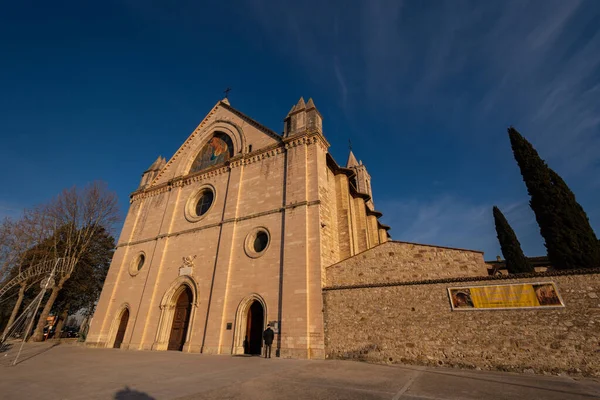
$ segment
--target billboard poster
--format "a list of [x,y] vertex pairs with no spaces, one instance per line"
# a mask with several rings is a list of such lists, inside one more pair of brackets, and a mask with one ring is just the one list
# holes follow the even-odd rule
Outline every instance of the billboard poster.
[[448,289],[452,310],[508,309],[539,308],[565,307],[556,285],[552,282],[535,282],[528,283],[464,287],[453,287]]

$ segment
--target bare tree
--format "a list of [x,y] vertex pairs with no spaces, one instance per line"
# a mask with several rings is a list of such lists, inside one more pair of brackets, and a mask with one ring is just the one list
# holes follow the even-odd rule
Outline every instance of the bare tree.
[[[47,261],[49,255],[35,247],[47,240],[52,231],[48,223],[48,219],[41,213],[39,208],[25,210],[19,219],[13,220],[7,218],[0,224],[0,276],[5,284],[14,277],[20,276],[25,269],[40,263]],[[11,314],[5,328],[5,332],[13,323],[22,303],[26,291],[37,282],[36,275],[18,282],[18,295]]]
[[[94,182],[81,189],[74,187],[64,191],[52,201],[43,207],[44,216],[51,222],[54,232],[51,237],[53,241],[50,252],[56,258],[70,259],[75,268],[90,245],[96,233],[103,228],[110,231],[112,227],[119,219],[117,199],[115,193],[108,190],[105,184]],[[43,331],[47,318],[58,295],[64,284],[71,276],[72,270],[65,269],[54,277],[50,295],[39,318],[32,340],[37,341],[43,340]]]

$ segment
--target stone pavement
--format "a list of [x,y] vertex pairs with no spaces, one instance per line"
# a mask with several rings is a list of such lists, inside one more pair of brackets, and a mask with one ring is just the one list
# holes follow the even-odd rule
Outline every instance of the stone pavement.
[[[549,400],[580,399],[600,399],[600,382],[596,380],[492,372],[420,367],[404,365],[375,365],[357,362],[329,360],[325,361],[274,359],[247,357],[216,356],[175,352],[124,351],[115,349],[92,349],[73,345],[39,346],[26,348],[26,358],[15,366],[0,365],[0,398],[5,399],[222,399],[384,399],[392,400],[443,399],[540,399]],[[10,352],[1,355],[7,362],[14,354]]]

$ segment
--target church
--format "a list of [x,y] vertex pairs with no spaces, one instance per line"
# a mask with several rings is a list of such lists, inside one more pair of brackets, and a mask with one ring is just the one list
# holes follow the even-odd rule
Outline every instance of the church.
[[333,358],[385,363],[407,363],[518,371],[579,371],[598,376],[600,333],[590,318],[598,309],[598,269],[490,275],[481,251],[391,240],[373,201],[369,172],[351,151],[344,167],[338,164],[328,152],[329,144],[322,130],[322,118],[313,101],[300,99],[285,117],[282,135],[273,131],[232,107],[227,98],[219,101],[169,160],[159,157],[142,175],[139,187],[130,195],[130,206],[85,343],[94,347],[233,355],[257,355],[263,352],[262,333],[269,323],[274,329],[273,353],[278,357],[319,359]]
[[169,350],[215,354],[261,354],[263,331],[269,323],[275,330],[274,351],[280,357],[325,359],[323,288],[326,284],[326,268],[388,241],[388,227],[380,222],[381,213],[375,209],[371,188],[371,178],[365,166],[350,152],[346,165],[340,166],[328,152],[329,144],[322,130],[322,117],[311,98],[306,103],[302,97],[291,109],[284,120],[283,134],[278,134],[234,108],[226,98],[219,101],[169,160],[160,157],[143,173],[140,185],[130,196],[130,206],[86,341],[90,346],[147,350]]

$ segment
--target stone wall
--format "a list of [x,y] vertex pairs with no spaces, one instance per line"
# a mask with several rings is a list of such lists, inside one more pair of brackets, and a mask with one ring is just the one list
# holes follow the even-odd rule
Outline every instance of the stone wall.
[[484,261],[482,252],[394,241],[390,241],[370,249],[327,268],[326,282],[328,286],[350,285],[366,283],[372,284],[379,283],[450,277],[480,276],[487,275],[487,267]]
[[[596,270],[583,274],[571,275],[552,273],[545,273],[526,278],[500,277],[462,278],[470,282],[448,279],[449,283],[417,283],[406,282],[395,285],[338,289],[331,287],[324,289],[325,323],[325,340],[327,357],[391,363],[395,362],[543,373],[567,373],[600,376],[600,271]],[[537,282],[555,282],[565,304],[565,308],[498,310],[452,311],[447,288],[452,287]]]

